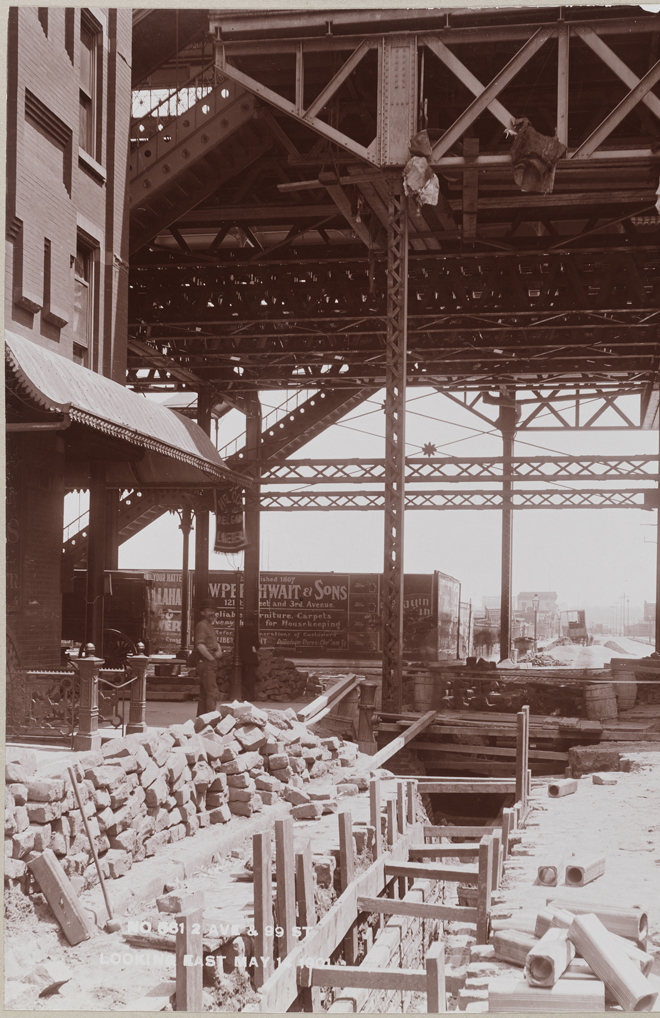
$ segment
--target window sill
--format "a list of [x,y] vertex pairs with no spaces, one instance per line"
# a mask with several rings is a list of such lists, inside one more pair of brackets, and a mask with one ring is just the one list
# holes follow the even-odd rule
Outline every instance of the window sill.
[[83,149],[79,147],[78,153],[79,159],[79,163],[82,163],[87,170],[97,179],[102,183],[106,183],[106,171],[92,156]]

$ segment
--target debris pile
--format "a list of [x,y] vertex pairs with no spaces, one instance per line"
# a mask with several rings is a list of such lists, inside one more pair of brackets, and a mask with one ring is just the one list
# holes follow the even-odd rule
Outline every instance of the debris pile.
[[[256,672],[255,699],[282,702],[303,699],[307,693],[308,673],[297,669],[293,662],[281,656],[274,648],[260,648],[258,652],[259,661]],[[233,669],[234,665],[232,651],[223,654],[219,661],[217,683],[220,697],[230,696]]]
[[[72,764],[77,786],[105,877],[121,877],[135,862],[154,855],[167,844],[195,834],[201,828],[228,822],[234,815],[249,816],[282,798],[293,803],[292,815],[310,820],[332,807],[302,791],[305,782],[356,762],[358,747],[334,737],[322,739],[297,720],[295,711],[261,711],[249,703],[220,704],[218,710],[164,730],[110,739],[100,750],[79,755]],[[78,889],[94,886],[98,879],[77,801],[66,771],[72,760],[51,762],[38,769],[34,752],[14,749],[9,751],[5,770],[6,790],[5,831],[9,856],[5,861],[5,880],[11,885],[26,883],[27,863],[49,847],[59,859],[67,876],[79,878]]]

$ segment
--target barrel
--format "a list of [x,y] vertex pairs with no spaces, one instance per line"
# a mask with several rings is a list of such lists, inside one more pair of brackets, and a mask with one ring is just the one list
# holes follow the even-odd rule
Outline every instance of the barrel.
[[613,675],[613,683],[617,706],[619,712],[630,709],[634,706],[637,696],[637,686],[634,668],[637,659],[623,658],[612,658],[610,665]]
[[414,702],[415,710],[424,713],[433,709],[434,679],[429,673],[425,674],[418,674],[414,676]]
[[585,703],[587,718],[600,721],[613,720],[618,717],[617,704],[613,684],[606,682],[596,683],[585,686]]

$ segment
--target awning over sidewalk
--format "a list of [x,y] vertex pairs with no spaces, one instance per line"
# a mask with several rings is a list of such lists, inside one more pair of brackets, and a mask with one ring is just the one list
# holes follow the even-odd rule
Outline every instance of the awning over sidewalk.
[[[183,472],[191,483],[214,480],[239,483],[245,479],[226,466],[210,439],[196,423],[170,409],[139,395],[119,384],[23,337],[6,331],[5,342],[7,366],[7,383],[11,391],[30,403],[36,411],[63,415],[72,421],[154,453],[155,457],[145,457],[146,480],[161,480],[166,484],[182,477]],[[172,469],[174,459],[194,470]],[[165,474],[162,479],[153,474]],[[164,469],[158,470],[159,462]]]

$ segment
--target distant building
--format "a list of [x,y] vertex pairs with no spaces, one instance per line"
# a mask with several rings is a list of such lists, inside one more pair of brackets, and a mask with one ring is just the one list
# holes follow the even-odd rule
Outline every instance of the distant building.
[[519,612],[523,612],[534,611],[534,600],[538,598],[538,613],[556,613],[557,609],[557,592],[533,591],[531,592],[520,592],[517,597],[517,607]]
[[500,610],[501,604],[501,598],[499,594],[495,596],[484,596],[482,599],[482,607],[485,609],[489,609]]

